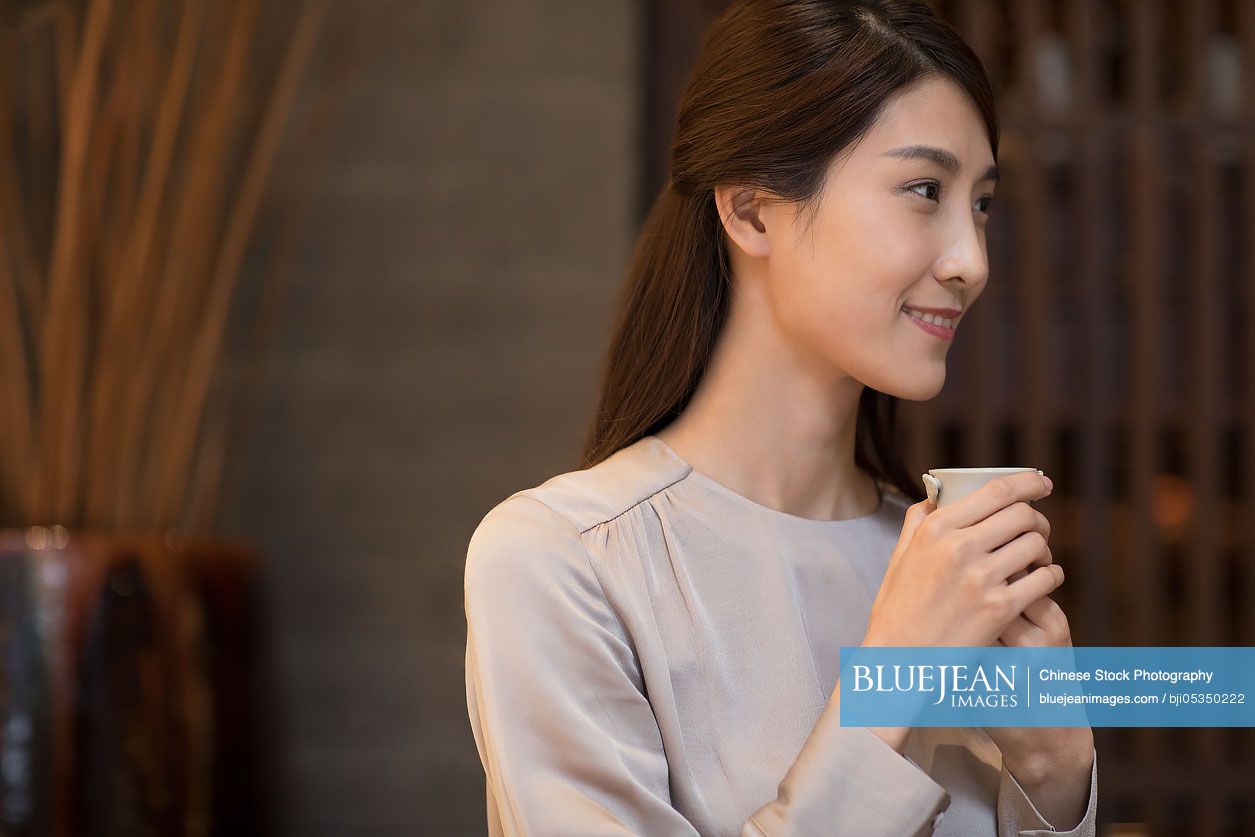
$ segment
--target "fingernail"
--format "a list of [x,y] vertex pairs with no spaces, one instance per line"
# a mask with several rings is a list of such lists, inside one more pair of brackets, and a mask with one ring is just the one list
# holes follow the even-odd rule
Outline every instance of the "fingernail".
[[1053,491],[1053,481],[1047,476],[1043,475],[1043,479],[1044,479],[1047,485],[1049,490]]

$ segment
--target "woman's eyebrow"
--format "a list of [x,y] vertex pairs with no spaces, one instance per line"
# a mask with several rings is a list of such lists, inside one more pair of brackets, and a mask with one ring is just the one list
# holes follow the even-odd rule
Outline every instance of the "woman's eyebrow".
[[[896,148],[886,152],[881,156],[890,156],[905,159],[925,159],[933,162],[945,169],[950,173],[957,176],[961,169],[961,163],[955,154],[940,148],[924,145],[909,145]],[[979,180],[991,180],[995,182],[999,181],[1000,175],[996,165],[991,165]]]

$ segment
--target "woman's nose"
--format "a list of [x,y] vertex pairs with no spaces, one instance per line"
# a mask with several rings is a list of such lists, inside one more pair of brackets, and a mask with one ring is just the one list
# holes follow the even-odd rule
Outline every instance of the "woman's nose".
[[983,285],[987,278],[988,264],[983,235],[974,223],[970,220],[961,224],[948,252],[938,265],[937,278],[942,281],[956,279],[969,286]]

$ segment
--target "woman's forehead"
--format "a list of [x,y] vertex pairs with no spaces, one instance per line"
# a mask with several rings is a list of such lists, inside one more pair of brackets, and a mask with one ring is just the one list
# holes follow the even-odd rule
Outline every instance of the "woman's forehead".
[[920,83],[896,95],[889,100],[872,126],[851,151],[850,158],[899,160],[928,159],[946,169],[951,169],[956,161],[960,170],[968,174],[983,173],[994,163],[985,123],[974,103],[955,83],[935,78]]

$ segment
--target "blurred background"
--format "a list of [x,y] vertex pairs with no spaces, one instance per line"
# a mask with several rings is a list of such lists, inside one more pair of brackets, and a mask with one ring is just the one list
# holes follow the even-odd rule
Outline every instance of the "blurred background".
[[[725,5],[714,0],[286,0],[4,0],[0,9],[0,834],[484,834],[484,779],[465,712],[462,576],[467,540],[481,517],[507,495],[576,466],[622,272],[644,212],[665,179],[674,106],[706,26]],[[934,402],[903,404],[909,467],[1034,465],[1054,478],[1052,552],[1069,573],[1060,595],[1078,645],[1255,645],[1255,542],[1244,529],[1255,492],[1255,251],[1255,3],[1233,0],[949,0],[934,3],[981,55],[995,85],[1003,125],[998,206],[990,224],[991,285],[951,353],[946,388]],[[1255,730],[1098,729],[1102,835],[1255,835]]]

